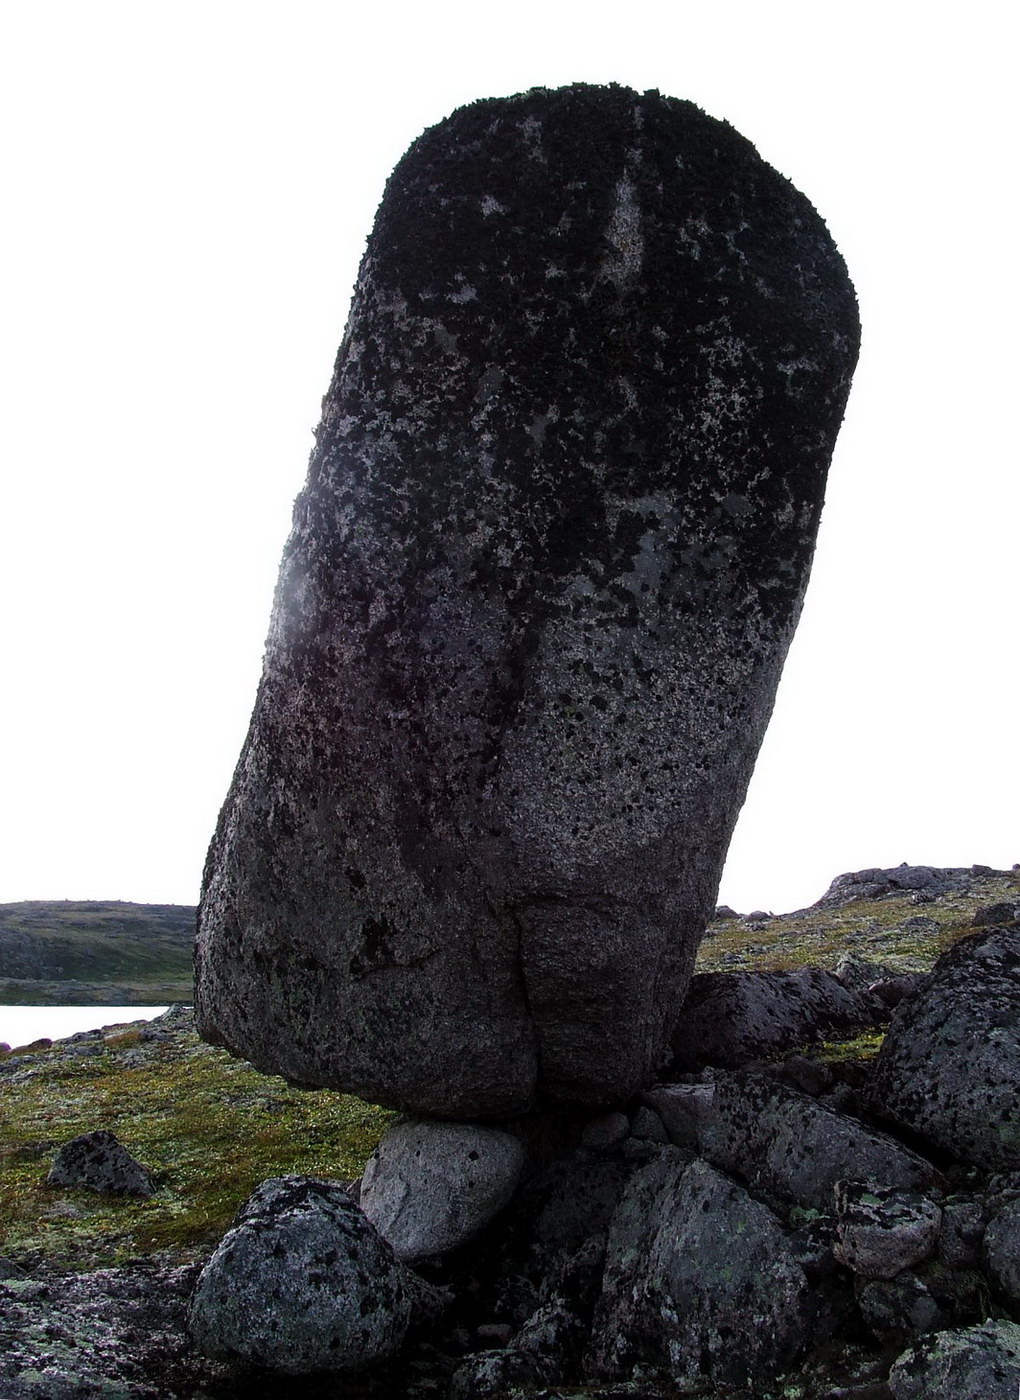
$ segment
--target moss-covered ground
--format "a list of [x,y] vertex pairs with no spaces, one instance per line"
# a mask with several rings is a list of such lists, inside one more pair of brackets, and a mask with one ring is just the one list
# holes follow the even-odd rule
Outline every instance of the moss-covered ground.
[[851,952],[900,972],[927,971],[940,954],[961,938],[975,931],[973,921],[977,908],[1003,902],[1020,901],[1020,872],[976,877],[968,891],[950,891],[929,902],[917,903],[908,891],[877,899],[859,899],[834,908],[815,907],[765,920],[729,919],[713,921],[699,950],[697,971],[784,970],[811,965],[833,970],[843,953]]
[[[73,1268],[106,1267],[139,1255],[159,1254],[180,1263],[207,1253],[256,1184],[267,1177],[296,1171],[342,1180],[357,1177],[392,1114],[330,1091],[299,1091],[200,1041],[190,1028],[161,1040],[144,1041],[137,1026],[112,1030],[91,1042],[101,1053],[72,1057],[60,1046],[6,1060],[0,1090],[0,1252],[30,1267],[44,1260]],[[102,1128],[110,1130],[152,1174],[158,1189],[150,1200],[102,1198],[89,1191],[48,1187],[44,1180],[57,1149],[76,1135]]]

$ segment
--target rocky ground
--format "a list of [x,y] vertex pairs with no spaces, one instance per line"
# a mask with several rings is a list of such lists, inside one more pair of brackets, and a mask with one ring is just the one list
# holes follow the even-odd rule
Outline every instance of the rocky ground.
[[[197,1041],[188,1012],[27,1048],[0,1059],[3,1238],[0,1289],[0,1393],[5,1400],[228,1399],[292,1395],[295,1379],[265,1366],[257,1348],[259,1295],[238,1294],[236,1261],[244,1251],[246,1279],[277,1269],[267,1327],[283,1326],[307,1396],[422,1397],[707,1397],[997,1400],[1020,1384],[1020,926],[1020,871],[904,869],[842,877],[813,908],[783,917],[719,913],[704,943],[701,967],[660,1085],[597,1119],[549,1117],[474,1130],[473,1146],[412,1123],[388,1135],[368,1166],[362,1198],[335,1185],[357,1179],[393,1116],[334,1094],[299,1092]],[[111,1129],[145,1168],[152,1195],[107,1196],[46,1176],[69,1137]],[[306,1290],[340,1239],[375,1291],[346,1290],[378,1323],[368,1362],[361,1322],[346,1333]],[[348,1371],[322,1370],[319,1347],[333,1342]],[[283,1180],[236,1219],[259,1181]],[[421,1209],[401,1208],[409,1182]]]

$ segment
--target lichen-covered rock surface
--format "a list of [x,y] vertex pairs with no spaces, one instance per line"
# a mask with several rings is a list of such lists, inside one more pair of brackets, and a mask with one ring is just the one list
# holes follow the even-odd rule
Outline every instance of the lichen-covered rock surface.
[[627,1378],[638,1368],[658,1368],[676,1382],[710,1378],[719,1384],[735,1386],[780,1375],[805,1345],[812,1316],[807,1279],[791,1239],[771,1211],[703,1160],[692,1163],[677,1150],[662,1149],[658,1158],[631,1180],[610,1229],[602,1295],[596,1311],[591,1352],[591,1370],[603,1378]]
[[836,1183],[852,1172],[890,1187],[925,1189],[939,1179],[933,1165],[886,1134],[872,1130],[856,1119],[759,1073],[739,1071],[721,1078],[714,1088],[710,1109],[705,1109],[698,1144],[703,1155],[722,1169],[736,1174],[752,1185],[809,1208],[830,1209]]
[[940,958],[927,985],[898,1010],[883,1043],[867,1092],[871,1109],[961,1160],[990,1170],[1020,1170],[1020,949],[1020,923],[965,937]]
[[877,1012],[871,997],[848,988],[836,974],[814,967],[784,971],[762,972],[701,973],[693,977],[671,1040],[674,1067],[681,1069],[701,1069],[704,1065],[739,1066],[753,1059],[770,1058],[816,1039],[823,1040],[847,1036],[874,1024]]
[[339,1184],[296,1176],[265,1181],[245,1204],[200,1276],[191,1302],[190,1331],[198,1351],[213,1357],[238,1360],[288,1374],[362,1369],[393,1356],[404,1340],[412,1313],[413,1289],[410,1276]]
[[895,1362],[888,1382],[895,1400],[1013,1400],[1020,1391],[1020,1326],[1007,1320],[997,1320],[966,1329],[943,1331],[917,1342]]
[[83,1186],[100,1194],[151,1197],[155,1188],[151,1175],[125,1148],[111,1131],[97,1130],[74,1138],[60,1149],[46,1178],[48,1186]]
[[425,133],[396,167],[378,212],[284,559],[253,720],[210,851],[200,909],[196,997],[202,1032],[267,1070],[426,1115],[486,1119],[521,1111],[538,1100],[612,1103],[648,1082],[660,1060],[714,899],[722,860],[766,724],[807,579],[828,465],[857,354],[858,313],[844,265],[817,213],[735,130],[675,98],[581,85],[473,103]]

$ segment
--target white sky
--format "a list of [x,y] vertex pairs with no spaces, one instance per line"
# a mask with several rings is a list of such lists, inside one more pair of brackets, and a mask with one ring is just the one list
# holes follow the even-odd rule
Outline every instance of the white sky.
[[809,598],[719,895],[737,908],[791,909],[815,900],[839,871],[901,862],[1008,866],[1020,859],[1017,724],[1017,434],[1016,81],[1008,5],[903,3],[534,3],[343,4],[24,0],[6,5],[0,25],[0,120],[5,211],[0,226],[0,490],[0,901],[63,897],[194,903],[206,847],[241,744],[256,689],[276,572],[366,236],[388,172],[419,131],[471,99],[578,80],[656,87],[730,121],[815,202],[845,255],[860,298],[865,346],[835,459]]

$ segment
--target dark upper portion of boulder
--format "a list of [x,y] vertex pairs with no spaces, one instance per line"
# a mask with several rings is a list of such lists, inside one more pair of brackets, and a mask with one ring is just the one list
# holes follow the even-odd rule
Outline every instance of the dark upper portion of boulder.
[[665,1049],[671,1015],[686,986],[801,602],[831,453],[858,348],[857,308],[842,260],[812,206],[735,131],[683,101],[621,88],[578,86],[473,103],[421,136],[393,172],[370,240],[283,565],[256,711],[209,856],[199,919],[196,1002],[202,1031],[267,1069],[422,1113],[495,1118],[542,1098],[599,1104],[623,1097],[648,1081]]

